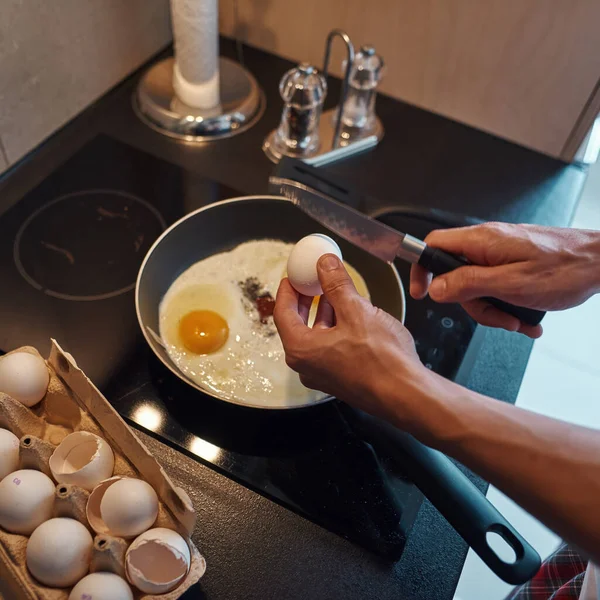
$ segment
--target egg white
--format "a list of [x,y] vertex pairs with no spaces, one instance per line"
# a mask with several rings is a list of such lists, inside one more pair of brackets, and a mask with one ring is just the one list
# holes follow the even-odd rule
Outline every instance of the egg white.
[[[293,244],[272,240],[256,240],[242,244],[231,251],[214,255],[191,266],[175,280],[165,295],[159,307],[159,319],[160,335],[173,362],[187,377],[203,388],[240,403],[256,406],[288,406],[303,405],[323,399],[327,394],[306,388],[299,380],[299,376],[286,365],[283,347],[271,316],[263,325],[254,303],[244,296],[240,283],[252,278],[260,282],[262,290],[275,296]],[[224,346],[212,354],[200,355],[189,352],[183,345],[178,335],[179,320],[190,311],[203,309],[216,311],[228,322],[229,336]]]

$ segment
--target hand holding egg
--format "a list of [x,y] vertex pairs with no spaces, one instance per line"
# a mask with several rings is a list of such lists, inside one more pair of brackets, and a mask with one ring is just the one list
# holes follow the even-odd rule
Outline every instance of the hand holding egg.
[[302,382],[309,387],[323,391],[352,405],[378,416],[386,416],[386,400],[389,396],[389,389],[379,387],[381,369],[388,365],[400,364],[402,368],[416,369],[417,373],[425,368],[419,359],[412,336],[399,320],[361,297],[349,273],[340,260],[329,255],[319,259],[318,267],[328,309],[316,317],[320,326],[311,329],[307,320],[306,303],[301,303],[297,292],[293,289],[289,280],[283,280],[278,291],[274,318],[285,348],[286,361],[300,376]]
[[331,238],[323,234],[312,234],[301,239],[293,248],[288,259],[287,268],[288,278],[293,288],[301,294],[310,297],[319,296],[323,294],[317,271],[317,264],[320,257],[326,254],[334,254],[342,261],[342,253],[337,243]]

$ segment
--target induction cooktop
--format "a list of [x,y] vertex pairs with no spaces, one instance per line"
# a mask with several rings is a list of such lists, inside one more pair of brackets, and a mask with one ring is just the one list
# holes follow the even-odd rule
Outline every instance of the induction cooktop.
[[[345,420],[337,401],[297,411],[264,411],[222,403],[185,385],[155,358],[140,333],[135,313],[134,294],[136,274],[148,249],[166,227],[190,211],[222,199],[243,194],[103,135],[92,140],[0,217],[0,318],[0,347],[3,353],[23,345],[33,345],[47,356],[51,336],[66,349],[127,421],[179,450],[324,527],[392,560],[400,556],[423,497],[393,458],[375,450]],[[406,325],[414,336],[421,359],[430,368],[447,377],[455,378],[476,327],[459,307],[407,299]],[[391,213],[386,222],[420,237],[439,224]],[[408,265],[397,263],[402,280],[408,282]]]

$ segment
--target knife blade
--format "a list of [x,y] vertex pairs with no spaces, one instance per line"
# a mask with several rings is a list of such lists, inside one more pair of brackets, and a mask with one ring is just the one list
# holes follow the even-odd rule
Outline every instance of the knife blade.
[[[271,175],[269,180],[272,187],[276,189],[296,206],[315,220],[344,239],[386,262],[391,263],[397,258],[422,266],[434,275],[441,275],[471,264],[466,259],[429,246],[424,242],[408,234],[396,230],[299,182]],[[544,311],[517,306],[496,298],[486,297],[485,301],[502,311],[515,317],[524,323],[534,326],[539,324],[545,315]]]
[[392,262],[397,257],[412,263],[418,263],[426,244],[420,240],[410,235],[396,230],[371,218],[356,210],[333,199],[301,183],[291,180],[273,176],[269,181],[280,193],[313,219],[349,242],[388,263]]

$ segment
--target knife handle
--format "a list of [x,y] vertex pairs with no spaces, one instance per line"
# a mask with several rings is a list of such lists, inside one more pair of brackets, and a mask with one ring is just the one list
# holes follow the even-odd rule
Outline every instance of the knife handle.
[[[435,275],[441,275],[470,264],[466,259],[456,256],[439,249],[425,246],[417,263]],[[532,326],[538,325],[545,315],[544,311],[517,306],[495,298],[485,296],[484,300],[500,310],[517,318],[522,322]]]

